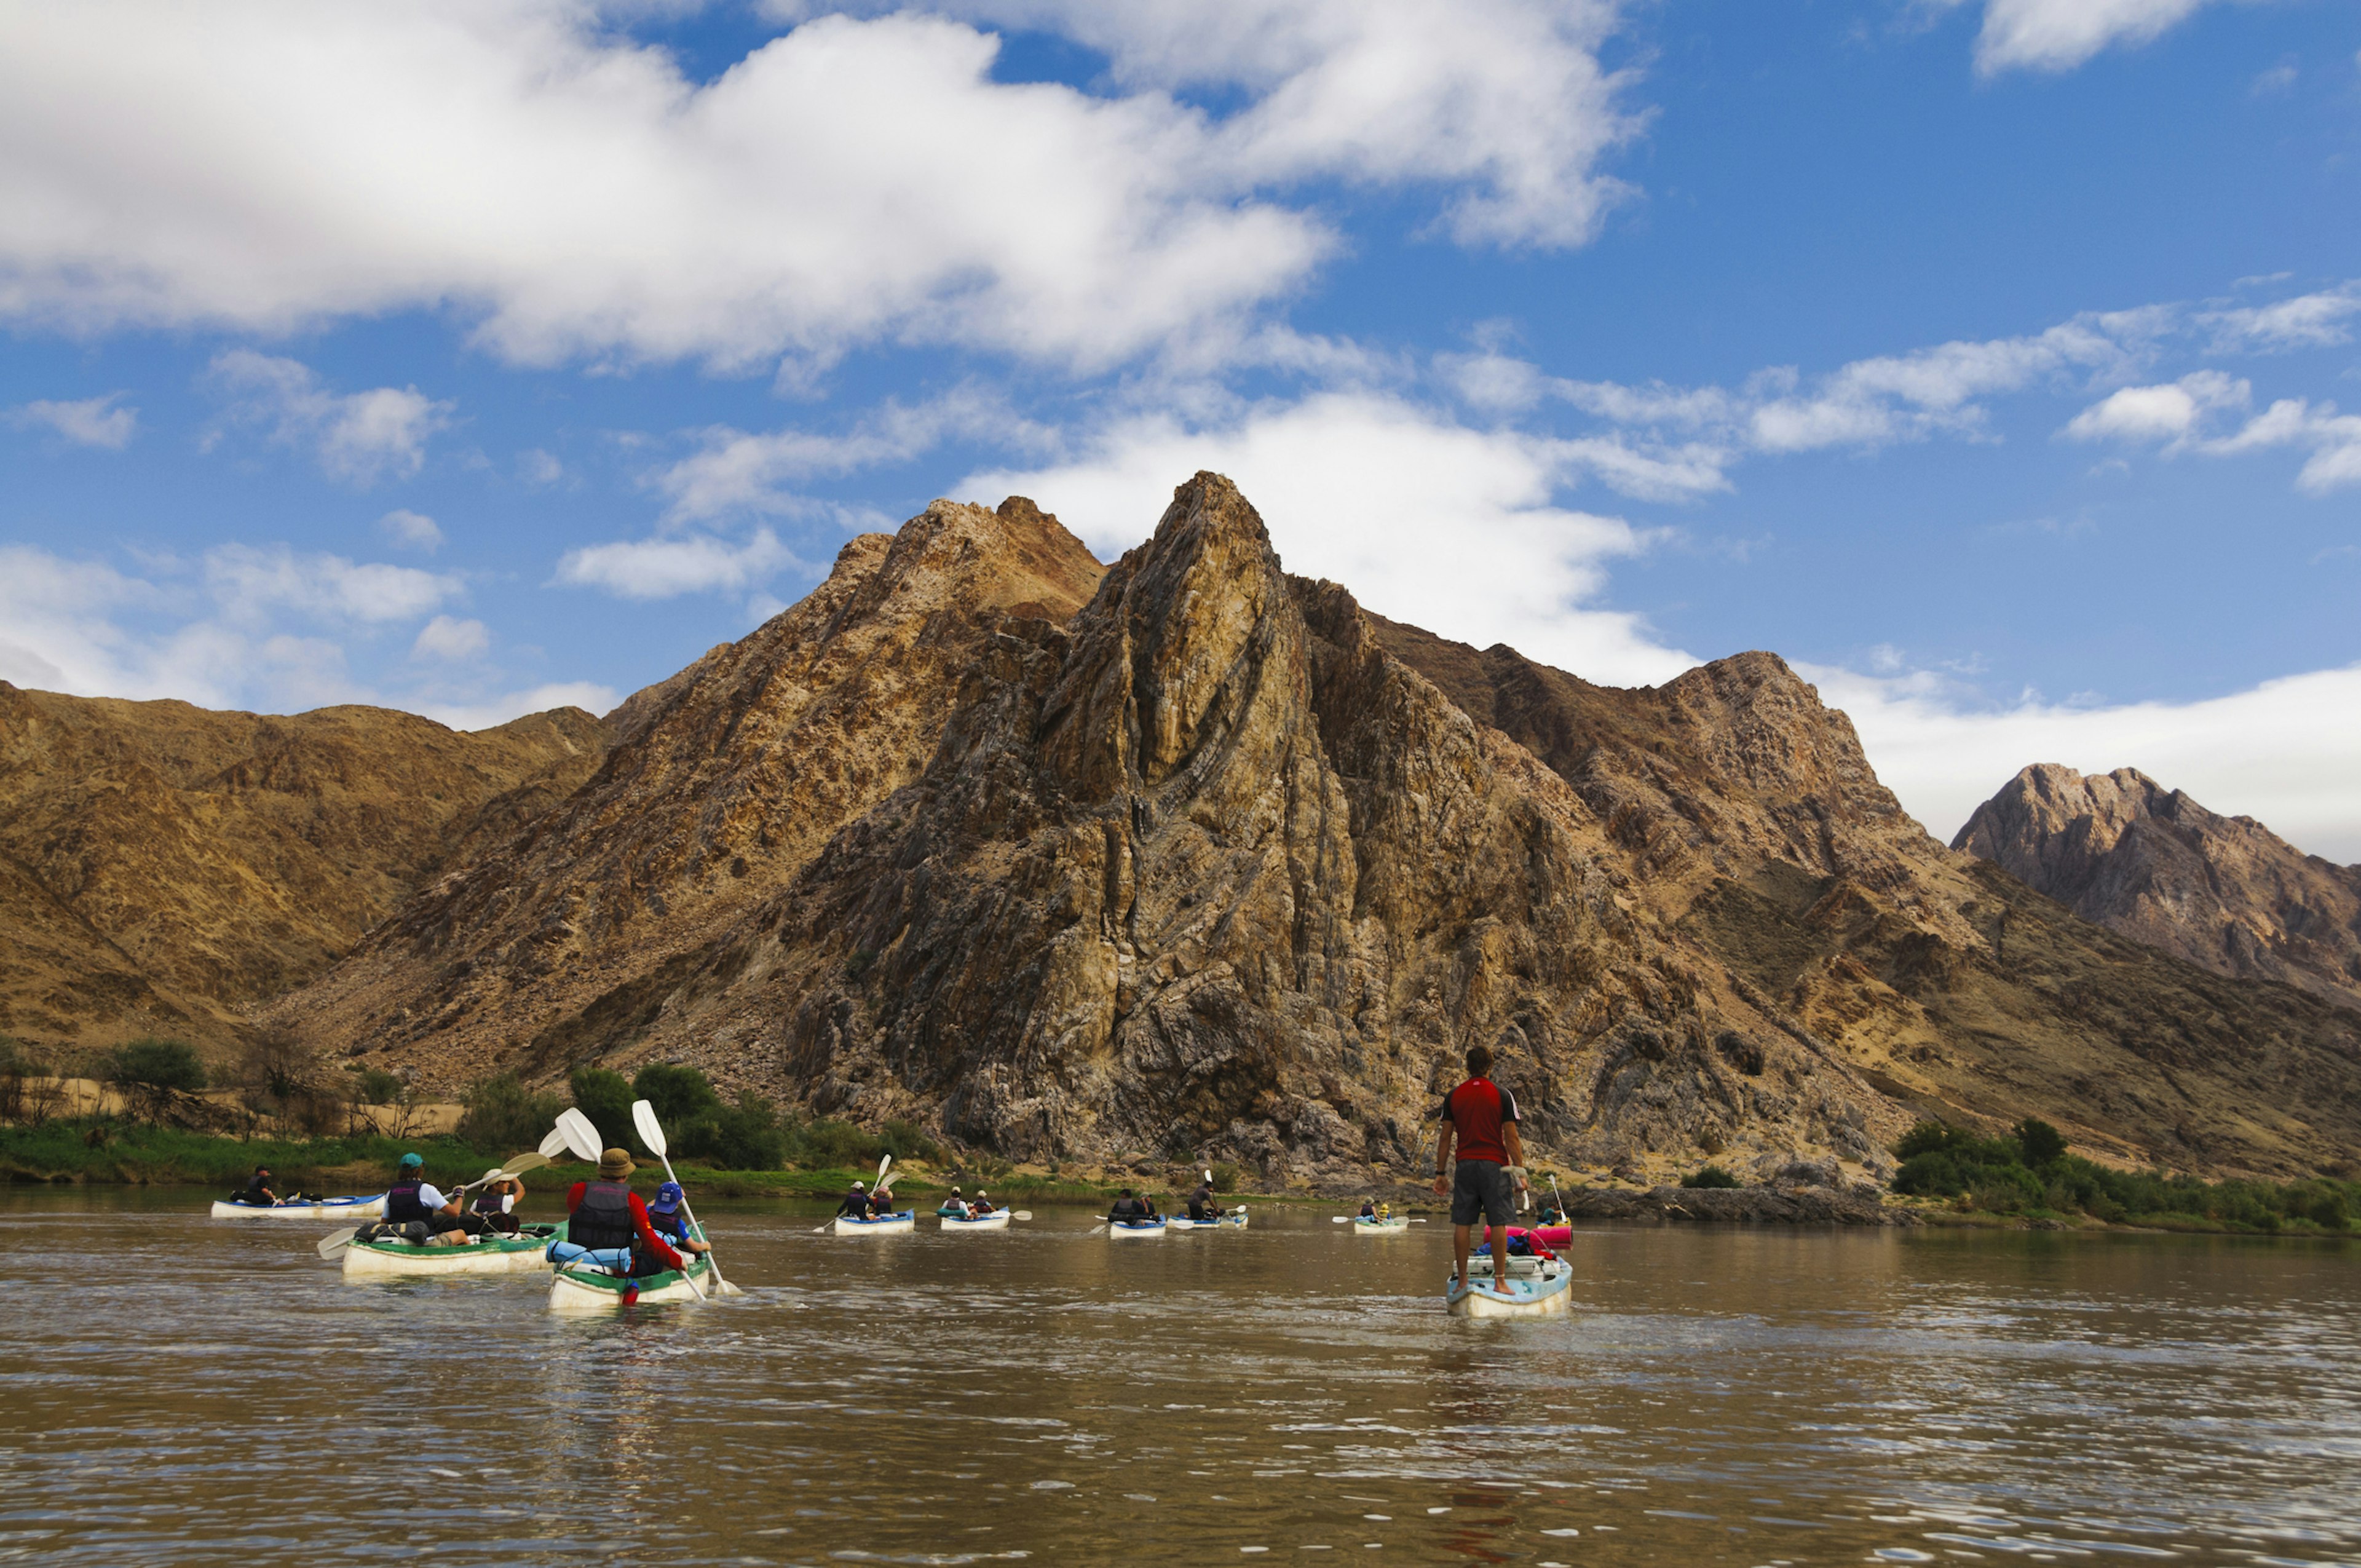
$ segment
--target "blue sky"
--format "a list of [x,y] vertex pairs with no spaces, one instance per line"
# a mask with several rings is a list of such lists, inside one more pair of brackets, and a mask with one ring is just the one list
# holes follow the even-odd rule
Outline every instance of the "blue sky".
[[2329,0],[1805,0],[1801,3],[949,0],[939,5],[453,4],[399,8],[11,6],[0,11],[0,677],[47,688],[290,711],[334,701],[385,702],[476,726],[566,700],[600,709],[807,592],[851,532],[894,526],[934,498],[1032,494],[1109,558],[1150,531],[1169,488],[1200,466],[1230,471],[1259,504],[1290,567],[1345,581],[1372,609],[1620,685],[1750,647],[1779,651],[1853,717],[1881,773],[1938,835],[2026,762],[2136,767],[2341,861],[2361,860],[2361,11]]

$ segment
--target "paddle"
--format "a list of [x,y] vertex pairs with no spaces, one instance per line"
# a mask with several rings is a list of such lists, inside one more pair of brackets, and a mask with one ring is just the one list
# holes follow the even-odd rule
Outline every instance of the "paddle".
[[[568,1150],[577,1157],[595,1165],[599,1161],[603,1149],[598,1130],[578,1108],[569,1107],[558,1114],[556,1128]],[[694,1279],[683,1274],[699,1300],[706,1299],[704,1293]]]
[[1030,1223],[1035,1218],[1031,1211],[1014,1211],[1010,1212],[1012,1221],[1023,1223]]
[[[498,1179],[505,1179],[547,1165],[551,1161],[544,1156],[534,1153],[513,1157],[506,1166],[493,1168],[476,1181],[457,1190],[463,1192]],[[337,1255],[350,1245],[359,1227],[346,1227],[324,1236],[315,1248],[319,1256],[325,1259]]]
[[539,1153],[553,1159],[561,1153],[569,1152],[566,1135],[562,1129],[554,1128],[540,1143]]
[[[668,1158],[667,1139],[650,1102],[643,1099],[633,1102],[632,1113],[635,1126],[643,1143],[662,1162],[668,1180],[680,1186]],[[723,1277],[708,1238],[706,1256],[719,1292],[729,1293],[736,1289]],[[686,1200],[684,1187],[681,1207],[690,1227],[697,1230],[693,1210]],[[684,1276],[703,1300],[703,1292],[684,1270]]]

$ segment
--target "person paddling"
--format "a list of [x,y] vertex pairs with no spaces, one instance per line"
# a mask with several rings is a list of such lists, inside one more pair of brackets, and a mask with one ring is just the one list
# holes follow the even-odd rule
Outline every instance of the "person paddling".
[[1358,1212],[1358,1218],[1365,1220],[1374,1220],[1379,1217],[1377,1205],[1373,1197],[1366,1198]]
[[1214,1198],[1210,1180],[1201,1180],[1187,1199],[1187,1216],[1191,1222],[1204,1223],[1219,1219],[1225,1212]]
[[973,1202],[970,1207],[971,1217],[983,1218],[996,1212],[994,1207],[988,1199],[984,1190],[980,1189]]
[[470,1207],[472,1213],[482,1221],[487,1230],[511,1235],[518,1234],[521,1225],[514,1213],[515,1207],[524,1195],[523,1184],[512,1177],[488,1183]]
[[1153,1218],[1153,1207],[1136,1196],[1130,1188],[1121,1190],[1110,1211],[1108,1223],[1118,1224],[1146,1223]]
[[870,1197],[869,1212],[873,1218],[884,1218],[894,1213],[894,1200],[889,1190],[881,1185]]
[[273,1176],[267,1166],[258,1166],[245,1189],[232,1201],[253,1206],[277,1206],[282,1201],[269,1185]]
[[840,1203],[839,1215],[865,1221],[869,1214],[869,1203],[864,1181],[855,1179]]
[[1494,1059],[1491,1048],[1479,1044],[1469,1048],[1465,1058],[1468,1077],[1442,1101],[1433,1191],[1451,1194],[1456,1280],[1467,1283],[1472,1228],[1480,1215],[1485,1223],[1497,1288],[1505,1293],[1508,1288],[1507,1227],[1514,1221],[1514,1197],[1508,1168],[1524,1164],[1516,1104],[1510,1091],[1489,1080]]
[[630,1276],[640,1278],[666,1270],[686,1270],[688,1262],[653,1228],[645,1201],[627,1185],[636,1168],[626,1150],[612,1146],[602,1151],[595,1180],[574,1183],[566,1197],[569,1216],[566,1241],[553,1244],[547,1255],[561,1266],[587,1254],[625,1255]]
[[693,1255],[709,1251],[708,1245],[694,1236],[682,1209],[685,1202],[685,1191],[677,1182],[669,1179],[660,1185],[654,1199],[647,1205],[651,1227],[678,1251]]

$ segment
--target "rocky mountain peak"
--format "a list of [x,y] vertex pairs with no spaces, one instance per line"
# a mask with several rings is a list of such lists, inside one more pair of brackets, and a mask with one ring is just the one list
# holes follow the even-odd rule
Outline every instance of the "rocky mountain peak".
[[2131,767],[2087,776],[2054,763],[2026,767],[1973,814],[1952,846],[1994,863],[2089,919],[2218,973],[2280,981],[2350,1005],[2361,1006],[2361,867],[2341,867],[2298,850],[2249,817],[2224,817]]

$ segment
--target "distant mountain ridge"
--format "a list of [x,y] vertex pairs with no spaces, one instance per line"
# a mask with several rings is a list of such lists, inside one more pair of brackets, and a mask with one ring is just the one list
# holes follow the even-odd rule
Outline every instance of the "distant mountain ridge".
[[2341,867],[2297,850],[2250,817],[2224,817],[2131,767],[2087,777],[2057,764],[2028,765],[1975,812],[1953,840],[1953,847],[1991,861],[2088,919],[2220,974],[2279,981],[2361,1008],[2361,866]]

